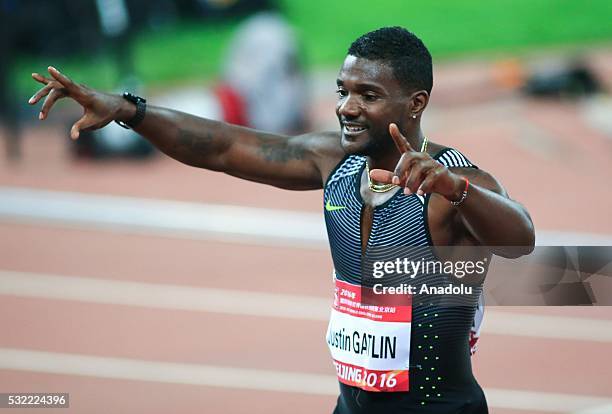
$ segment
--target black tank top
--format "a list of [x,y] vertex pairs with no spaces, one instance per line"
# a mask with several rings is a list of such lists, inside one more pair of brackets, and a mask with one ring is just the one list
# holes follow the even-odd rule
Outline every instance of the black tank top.
[[[369,413],[401,413],[408,412],[431,413],[487,413],[486,403],[483,392],[472,374],[470,334],[478,331],[482,315],[476,315],[476,311],[483,312],[481,307],[465,306],[440,307],[436,306],[413,304],[410,324],[409,387],[408,392],[374,392],[340,382],[340,396],[334,413],[342,414]],[[324,190],[325,219],[334,266],[334,278],[343,283],[359,287],[361,281],[362,250],[361,243],[361,214],[364,204],[360,194],[361,179],[365,166],[365,156],[346,156],[330,176]],[[399,190],[391,199],[374,209],[370,234],[365,251],[381,246],[432,246],[432,242],[427,223],[427,208],[430,195],[420,196],[415,194],[407,196]],[[433,157],[447,167],[461,167],[476,168],[467,158],[454,149],[446,148]],[[328,330],[328,345],[331,345]]]

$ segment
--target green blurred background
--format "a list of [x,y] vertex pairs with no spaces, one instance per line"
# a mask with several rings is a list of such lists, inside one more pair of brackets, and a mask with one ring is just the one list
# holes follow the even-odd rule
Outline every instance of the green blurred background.
[[[401,25],[417,33],[428,46],[436,61],[476,54],[491,56],[519,54],[542,48],[569,48],[612,41],[612,2],[608,0],[498,0],[494,1],[474,0],[442,0],[422,2],[391,0],[375,2],[364,0],[340,1],[312,0],[307,1],[281,0],[279,4],[280,9],[294,26],[303,44],[305,67],[338,67],[350,42],[364,32],[384,25]],[[138,34],[134,43],[135,68],[140,79],[149,86],[182,83],[211,77],[218,73],[223,52],[241,19],[228,19],[221,21],[182,21],[164,25],[155,29],[148,28]],[[51,62],[80,81],[101,88],[111,87],[117,83],[117,71],[108,55],[102,52],[95,55],[88,54],[50,60],[43,56],[20,57],[14,64],[14,77],[20,91],[32,91],[34,86],[28,76],[33,69],[41,71]]]

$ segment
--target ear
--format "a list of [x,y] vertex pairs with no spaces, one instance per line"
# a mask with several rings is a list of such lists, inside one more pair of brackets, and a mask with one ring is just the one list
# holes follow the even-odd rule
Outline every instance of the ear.
[[429,93],[424,90],[420,90],[413,93],[410,97],[410,115],[420,116],[427,106],[429,101]]

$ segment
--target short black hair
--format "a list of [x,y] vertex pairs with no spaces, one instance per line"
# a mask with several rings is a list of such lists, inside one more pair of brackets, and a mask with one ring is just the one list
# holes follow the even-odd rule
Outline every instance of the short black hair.
[[390,65],[398,81],[409,90],[425,90],[430,94],[433,86],[432,58],[430,53],[422,41],[416,35],[402,27],[396,26],[392,27],[385,27],[366,33],[354,41],[349,48],[348,54],[357,57],[372,60],[384,61]]

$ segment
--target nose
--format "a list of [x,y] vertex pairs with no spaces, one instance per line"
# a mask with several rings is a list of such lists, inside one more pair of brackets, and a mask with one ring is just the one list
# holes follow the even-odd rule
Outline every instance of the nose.
[[337,108],[338,115],[348,118],[355,118],[359,116],[360,112],[360,108],[358,103],[355,97],[350,94],[343,99],[339,100]]

